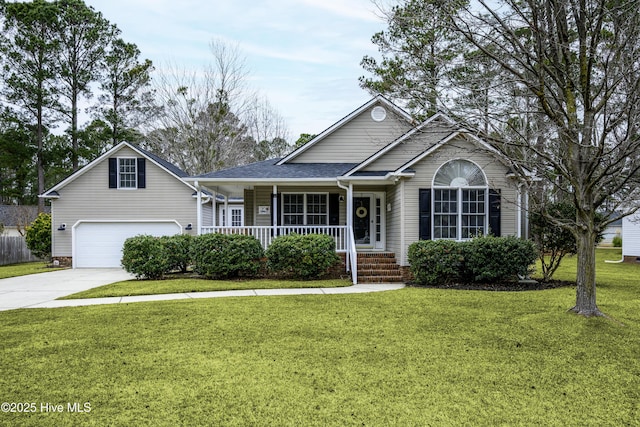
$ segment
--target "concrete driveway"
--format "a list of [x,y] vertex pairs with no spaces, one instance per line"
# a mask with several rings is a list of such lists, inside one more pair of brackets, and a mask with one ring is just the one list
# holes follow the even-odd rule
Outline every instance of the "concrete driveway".
[[96,287],[120,281],[132,279],[134,276],[121,269],[67,269],[12,278],[0,279],[0,311],[30,307],[52,301],[60,297]]

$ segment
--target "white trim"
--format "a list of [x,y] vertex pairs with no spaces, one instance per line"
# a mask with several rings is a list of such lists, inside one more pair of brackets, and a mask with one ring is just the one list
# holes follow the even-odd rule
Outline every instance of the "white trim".
[[[138,190],[138,163],[136,157],[126,156],[120,157],[116,157],[116,184],[117,182],[116,188],[119,190]],[[134,185],[130,187],[121,187],[121,167],[120,160],[133,160],[134,170],[133,174],[134,176]]]
[[[223,227],[244,227],[244,205],[240,204],[229,204],[226,206],[222,204],[218,206],[218,217],[220,224],[214,224],[214,226]],[[233,225],[233,210],[241,210],[241,225]],[[224,218],[224,225],[222,223]]]
[[[433,176],[431,186],[434,188],[446,189],[455,188],[469,188],[473,189],[482,188],[488,188],[489,181],[482,167],[472,160],[465,158],[457,157],[459,158],[450,159],[441,164],[436,171]],[[471,163],[479,169],[482,173],[485,184],[481,186],[465,186],[461,187],[443,186],[436,185],[435,182],[436,177],[442,168],[446,165],[455,161],[463,161]]]
[[[329,192],[297,192],[293,191],[291,192],[284,192],[280,193],[282,210],[279,217],[282,225],[282,227],[294,227],[299,225],[310,226],[329,226]],[[283,199],[284,195],[303,195],[303,224],[285,224],[284,217],[284,201]],[[326,219],[326,224],[307,224],[307,217],[309,214],[307,211],[308,200],[306,196],[310,194],[313,195],[325,195],[326,199],[326,211],[325,215]],[[316,215],[320,216],[322,214],[316,214],[312,213],[309,215]],[[287,214],[290,215],[301,215],[299,214]]]
[[[369,213],[369,234],[370,244],[356,244],[357,248],[372,251],[386,251],[386,192],[382,191],[365,191],[352,192],[352,200],[356,198],[369,198],[370,202]],[[377,225],[375,216],[376,200],[380,198],[380,243],[381,247],[377,247],[376,233],[375,226]],[[353,209],[353,202],[348,214],[352,219],[354,214]]]
[[92,219],[90,220],[79,220],[71,227],[72,233],[71,237],[72,243],[72,268],[77,268],[76,265],[77,258],[76,254],[77,250],[76,239],[76,230],[78,226],[82,224],[97,223],[113,224],[120,223],[166,223],[168,224],[173,223],[177,225],[180,231],[180,234],[183,234],[183,227],[176,219],[156,220],[134,219],[129,220],[99,219]]
[[[489,203],[489,187],[488,186],[478,186],[450,187],[442,186],[432,187],[431,196],[431,240],[443,240],[466,241],[471,239],[462,237],[462,231],[463,227],[462,222],[462,217],[465,215],[470,216],[475,214],[464,214],[463,212],[462,205],[464,202],[462,195],[462,191],[467,190],[484,190],[484,228],[484,234],[486,235],[488,231],[489,225],[490,208]],[[439,237],[435,238],[435,228],[436,230],[435,219],[436,214],[435,207],[435,193],[439,190],[452,190],[456,191],[456,210],[455,214],[457,218],[456,231],[456,239]],[[447,213],[438,213],[439,216],[446,216]],[[453,215],[450,212],[448,215]]]
[[365,111],[377,103],[382,103],[388,108],[394,111],[398,115],[409,123],[413,122],[411,116],[406,112],[381,95],[376,95],[375,97],[322,132],[314,138],[285,157],[276,163],[278,166],[284,164],[303,153],[316,144],[327,137]]
[[400,194],[401,198],[400,207],[400,243],[400,252],[401,250],[400,259],[400,265],[405,266],[407,265],[406,259],[407,255],[405,249],[406,238],[405,237],[405,202],[404,204],[405,196],[405,180],[401,180],[400,185]]
[[448,122],[451,126],[456,124],[453,121],[442,113],[437,113],[421,123],[421,124],[413,128],[384,147],[344,174],[345,176],[349,176],[372,163],[397,146],[417,133],[437,119],[441,118]]
[[[127,142],[123,141],[106,152],[65,179],[60,182],[39,196],[45,198],[58,198],[61,196],[47,196],[48,193],[59,190],[75,180],[89,171],[106,159],[113,156],[117,152],[126,147],[132,150],[169,174],[181,182],[195,192],[196,188],[187,182],[186,178],[181,178],[146,154]],[[197,178],[193,180],[197,182]]]
[[[199,185],[198,180],[194,183],[197,190],[196,198],[197,230],[197,234],[199,236],[202,225],[203,212],[202,211],[202,189]],[[215,213],[213,213],[213,217],[215,218]],[[215,202],[214,205],[215,207]]]

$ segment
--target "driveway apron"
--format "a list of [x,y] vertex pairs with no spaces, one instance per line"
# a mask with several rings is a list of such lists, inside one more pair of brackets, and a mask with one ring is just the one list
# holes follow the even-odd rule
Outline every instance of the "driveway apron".
[[0,311],[21,308],[26,308],[50,302],[56,300],[57,298],[96,287],[120,281],[132,279],[134,276],[121,269],[114,268],[110,269],[71,269],[54,271],[4,279],[0,279]]

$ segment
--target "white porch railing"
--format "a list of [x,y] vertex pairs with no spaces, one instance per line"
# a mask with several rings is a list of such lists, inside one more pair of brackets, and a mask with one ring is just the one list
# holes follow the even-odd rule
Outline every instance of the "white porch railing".
[[274,238],[278,236],[294,233],[301,234],[327,234],[334,238],[336,245],[336,252],[349,252],[348,226],[324,226],[320,225],[314,226],[295,226],[251,226],[241,227],[219,226],[205,226],[201,227],[202,234],[212,233],[231,234],[241,234],[255,236],[260,242],[265,250],[268,248]]

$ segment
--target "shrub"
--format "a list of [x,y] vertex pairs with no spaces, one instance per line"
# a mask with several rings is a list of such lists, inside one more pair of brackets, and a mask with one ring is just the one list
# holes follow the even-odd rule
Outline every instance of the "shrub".
[[[540,261],[544,281],[550,280],[564,257],[569,254],[575,255],[577,251],[577,243],[570,226],[561,226],[560,223],[569,224],[575,224],[576,208],[572,203],[564,202],[554,202],[531,211],[530,218],[531,234],[539,252],[538,257]],[[604,214],[596,213],[595,220],[596,224],[602,223],[605,219]],[[599,234],[597,241],[601,241],[604,236]]]
[[463,277],[473,282],[496,282],[510,279],[519,276],[526,276],[530,271],[530,266],[535,262],[538,253],[533,242],[512,236],[506,237],[482,236],[471,240],[462,244],[462,251],[464,258],[464,266]]
[[575,237],[569,229],[555,224],[552,219],[568,221],[575,220],[575,207],[569,203],[558,202],[558,203],[549,204],[544,210],[540,209],[533,210],[530,215],[531,234],[539,251],[539,257],[544,281],[550,280],[560,264],[565,255],[577,253],[577,246]]
[[620,235],[618,233],[617,235],[613,237],[612,242],[613,247],[619,248],[622,247],[622,239]]
[[323,234],[310,234],[306,235],[291,234],[278,237],[271,243],[266,252],[267,260],[267,266],[273,271],[303,279],[309,279],[318,278],[327,273],[327,270],[339,262],[340,258],[335,251],[335,241],[331,236]]
[[412,243],[409,247],[408,252],[408,258],[415,281],[419,284],[426,285],[447,284],[459,280],[462,269],[463,257],[460,244],[456,242],[448,240],[424,240]]
[[172,236],[165,236],[162,238],[162,242],[166,249],[169,257],[168,271],[178,270],[182,272],[186,272],[188,268],[192,263],[192,243],[193,237],[188,234],[177,234]]
[[164,274],[169,271],[169,255],[163,243],[163,238],[156,237],[148,235],[141,235],[126,239],[123,248],[123,256],[121,263],[124,269],[128,272],[134,274],[136,278],[159,279],[163,278]]
[[535,262],[537,252],[532,242],[514,237],[504,237],[482,236],[466,242],[457,242],[448,240],[426,241],[419,241],[410,245],[408,254],[411,269],[416,283],[422,285],[444,285],[456,282],[497,282],[528,274],[530,266]]
[[195,272],[208,278],[226,278],[240,276],[253,276],[259,271],[264,252],[259,241],[253,236],[242,235],[204,234],[194,238],[192,244],[194,268]]
[[34,221],[30,225],[26,227],[26,233],[25,238],[27,246],[29,249],[36,257],[46,259],[50,258],[51,254],[51,247],[52,235],[51,214],[40,213]]

